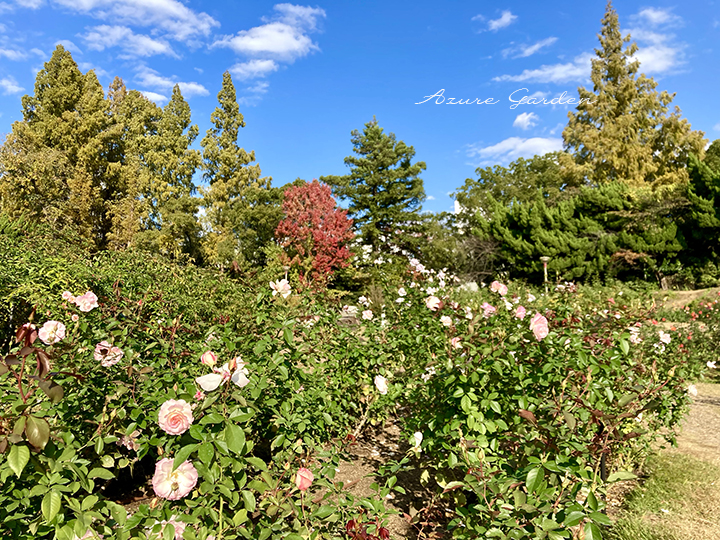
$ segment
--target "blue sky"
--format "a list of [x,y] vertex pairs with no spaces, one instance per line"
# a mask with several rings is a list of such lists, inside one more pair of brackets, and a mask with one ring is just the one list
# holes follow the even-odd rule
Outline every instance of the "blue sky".
[[[273,177],[273,185],[281,185],[300,177],[308,180],[326,174],[346,174],[343,158],[353,153],[349,135],[376,116],[381,127],[416,148],[416,160],[425,161],[426,211],[453,210],[450,195],[480,166],[506,164],[513,159],[562,148],[561,133],[572,105],[513,105],[508,96],[577,97],[577,87],[589,85],[590,66],[606,2],[522,2],[338,1],[308,4],[214,0],[0,0],[0,134],[10,131],[12,122],[21,118],[21,95],[33,92],[34,78],[59,42],[67,46],[83,71],[93,68],[106,89],[115,75],[162,105],[179,82],[202,134],[208,129],[224,71],[232,72],[246,124],[239,141],[246,150],[254,150],[264,175]],[[659,89],[677,93],[674,101],[695,129],[702,130],[710,141],[720,137],[720,108],[717,99],[720,82],[720,2],[703,0],[685,3],[661,1],[649,2],[615,1],[622,28],[638,43],[642,71],[656,79]],[[496,102],[492,104],[448,105],[450,98]],[[443,89],[445,104],[436,99],[417,104]]]

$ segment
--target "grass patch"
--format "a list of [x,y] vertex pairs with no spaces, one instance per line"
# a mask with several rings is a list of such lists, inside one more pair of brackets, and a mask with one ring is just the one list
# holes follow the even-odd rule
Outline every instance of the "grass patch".
[[646,465],[647,479],[626,498],[624,512],[613,527],[609,535],[612,540],[703,540],[720,537],[720,467],[693,457],[675,452],[665,452],[651,458]]

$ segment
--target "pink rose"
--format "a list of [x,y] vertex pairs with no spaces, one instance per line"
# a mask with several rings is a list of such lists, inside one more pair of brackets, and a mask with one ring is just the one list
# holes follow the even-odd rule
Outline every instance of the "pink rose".
[[454,337],[449,341],[451,342],[451,346],[456,349],[461,349],[462,347],[461,338],[459,337]]
[[508,291],[507,286],[497,281],[493,281],[490,286],[490,290],[493,292],[497,292],[498,293],[502,296],[506,295]]
[[373,318],[373,312],[370,310],[366,310],[362,312],[362,319],[367,320],[372,320]]
[[291,287],[287,279],[282,279],[275,282],[270,282],[270,287],[273,291],[273,296],[280,294],[283,298],[287,298],[291,293]]
[[542,340],[547,336],[549,332],[547,319],[539,313],[535,313],[537,314],[531,319],[530,325],[530,329],[538,341]]
[[518,306],[518,307],[515,313],[515,317],[521,320],[525,319],[526,313],[526,309],[522,306]]
[[437,311],[440,307],[441,303],[440,299],[435,296],[429,296],[429,297],[425,299],[425,301],[426,307],[432,311]]
[[88,291],[83,295],[75,298],[74,300],[80,311],[87,312],[91,311],[93,309],[98,307],[97,297],[92,291]]
[[165,458],[157,462],[155,472],[153,476],[152,483],[155,494],[159,497],[169,500],[178,500],[188,495],[197,484],[198,476],[198,472],[189,460],[179,465],[175,471],[172,470],[173,462],[173,458]]
[[38,332],[38,338],[47,345],[51,345],[60,341],[66,336],[66,328],[63,323],[56,321],[47,321]]
[[312,472],[308,469],[303,467],[299,469],[296,475],[295,482],[296,486],[300,491],[304,491],[308,489],[312,483],[314,479]]
[[217,357],[213,352],[208,350],[209,351],[207,351],[201,355],[201,360],[200,358],[201,363],[207,365],[207,366],[212,367],[216,364],[217,358]]
[[442,316],[440,319],[441,323],[445,326],[447,327],[451,327],[452,325],[452,319],[448,316]]
[[181,521],[178,521],[174,518],[177,516],[173,516],[170,520],[159,522],[162,526],[160,533],[159,538],[163,538],[163,534],[166,525],[172,525],[175,531],[174,538],[176,540],[182,540],[185,529],[187,524]]
[[100,361],[103,367],[109,367],[118,363],[124,355],[123,351],[117,347],[113,346],[108,341],[103,341],[96,345],[94,353],[94,358],[96,361]]
[[77,314],[73,314],[71,317],[71,319],[73,322],[77,322],[79,320],[79,316]]
[[192,410],[189,404],[186,401],[182,400],[168,400],[163,403],[158,414],[158,422],[161,429],[171,435],[180,435],[188,430],[190,425],[193,421]]
[[495,307],[486,302],[481,305],[481,307],[483,310],[483,317],[488,318],[493,315],[497,311]]
[[62,298],[67,301],[74,303],[74,297],[71,292],[67,291],[64,291],[62,294]]

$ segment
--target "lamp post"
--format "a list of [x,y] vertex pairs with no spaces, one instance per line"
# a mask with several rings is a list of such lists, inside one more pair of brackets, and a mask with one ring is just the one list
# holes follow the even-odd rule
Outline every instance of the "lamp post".
[[543,262],[544,278],[545,293],[547,294],[548,293],[548,289],[547,280],[548,282],[547,273],[547,266],[550,259],[551,258],[547,256],[543,256],[539,259]]

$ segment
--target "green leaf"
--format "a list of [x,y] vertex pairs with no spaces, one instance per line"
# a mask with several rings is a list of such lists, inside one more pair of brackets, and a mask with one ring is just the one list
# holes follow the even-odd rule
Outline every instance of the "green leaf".
[[11,447],[7,460],[8,465],[17,476],[19,478],[23,470],[29,461],[30,455],[30,449],[25,445],[20,445],[16,444]]
[[201,462],[208,466],[209,466],[214,456],[214,448],[212,444],[208,442],[203,444],[199,446],[198,451],[198,456]]
[[265,462],[261,459],[256,457],[247,457],[246,460],[249,463],[259,470],[267,470],[267,466]]
[[114,478],[114,476],[109,470],[102,468],[93,468],[88,474],[88,478],[92,479],[93,478],[99,478],[109,480]]
[[571,527],[579,524],[581,520],[585,517],[585,513],[580,511],[573,511],[568,514],[563,522],[565,526]]
[[227,424],[225,431],[225,438],[229,450],[237,454],[242,455],[243,448],[245,444],[245,434],[241,427],[234,424]]
[[163,531],[163,540],[174,540],[175,536],[175,530],[174,526],[170,523],[166,523],[164,526]]
[[237,512],[233,518],[233,522],[235,526],[238,526],[247,521],[247,510],[243,508]]
[[541,468],[537,468],[531,470],[528,474],[526,480],[526,484],[528,492],[534,492],[539,486],[543,480],[544,476],[543,469]]
[[605,514],[600,512],[594,512],[588,515],[593,521],[598,523],[602,525],[611,526],[612,522],[609,517]]
[[292,345],[293,343],[293,333],[291,328],[286,326],[283,330],[283,335],[284,339],[288,345]]
[[563,411],[563,416],[568,426],[571,430],[574,430],[576,425],[576,420],[574,416],[570,413],[566,411]]
[[626,406],[626,405],[634,400],[638,397],[638,393],[630,393],[622,395],[618,401],[618,405],[622,407],[622,406]]
[[190,455],[198,448],[198,444],[194,443],[185,446],[176,452],[173,463],[173,471],[180,465],[185,462]]
[[598,509],[598,502],[596,496],[591,491],[588,495],[586,502],[589,508],[593,511],[597,511]]
[[628,471],[618,471],[613,473],[608,477],[607,481],[608,483],[613,482],[627,480],[632,480],[638,477],[636,475]]
[[256,507],[256,500],[254,495],[251,491],[243,490],[241,494],[244,501],[247,512],[254,512]]
[[584,530],[585,536],[585,540],[602,540],[602,535],[598,526],[594,523],[586,523]]
[[335,508],[328,506],[322,506],[316,510],[312,515],[312,516],[320,519],[324,519],[330,516],[335,512]]
[[38,385],[43,391],[50,399],[53,403],[57,403],[62,399],[64,395],[64,391],[62,387],[58,384],[52,381],[44,379],[38,381]]
[[619,344],[622,351],[625,356],[629,353],[629,343],[625,339],[621,339]]
[[61,494],[55,491],[49,491],[43,498],[41,505],[42,514],[45,521],[52,521],[58,513],[61,507]]

